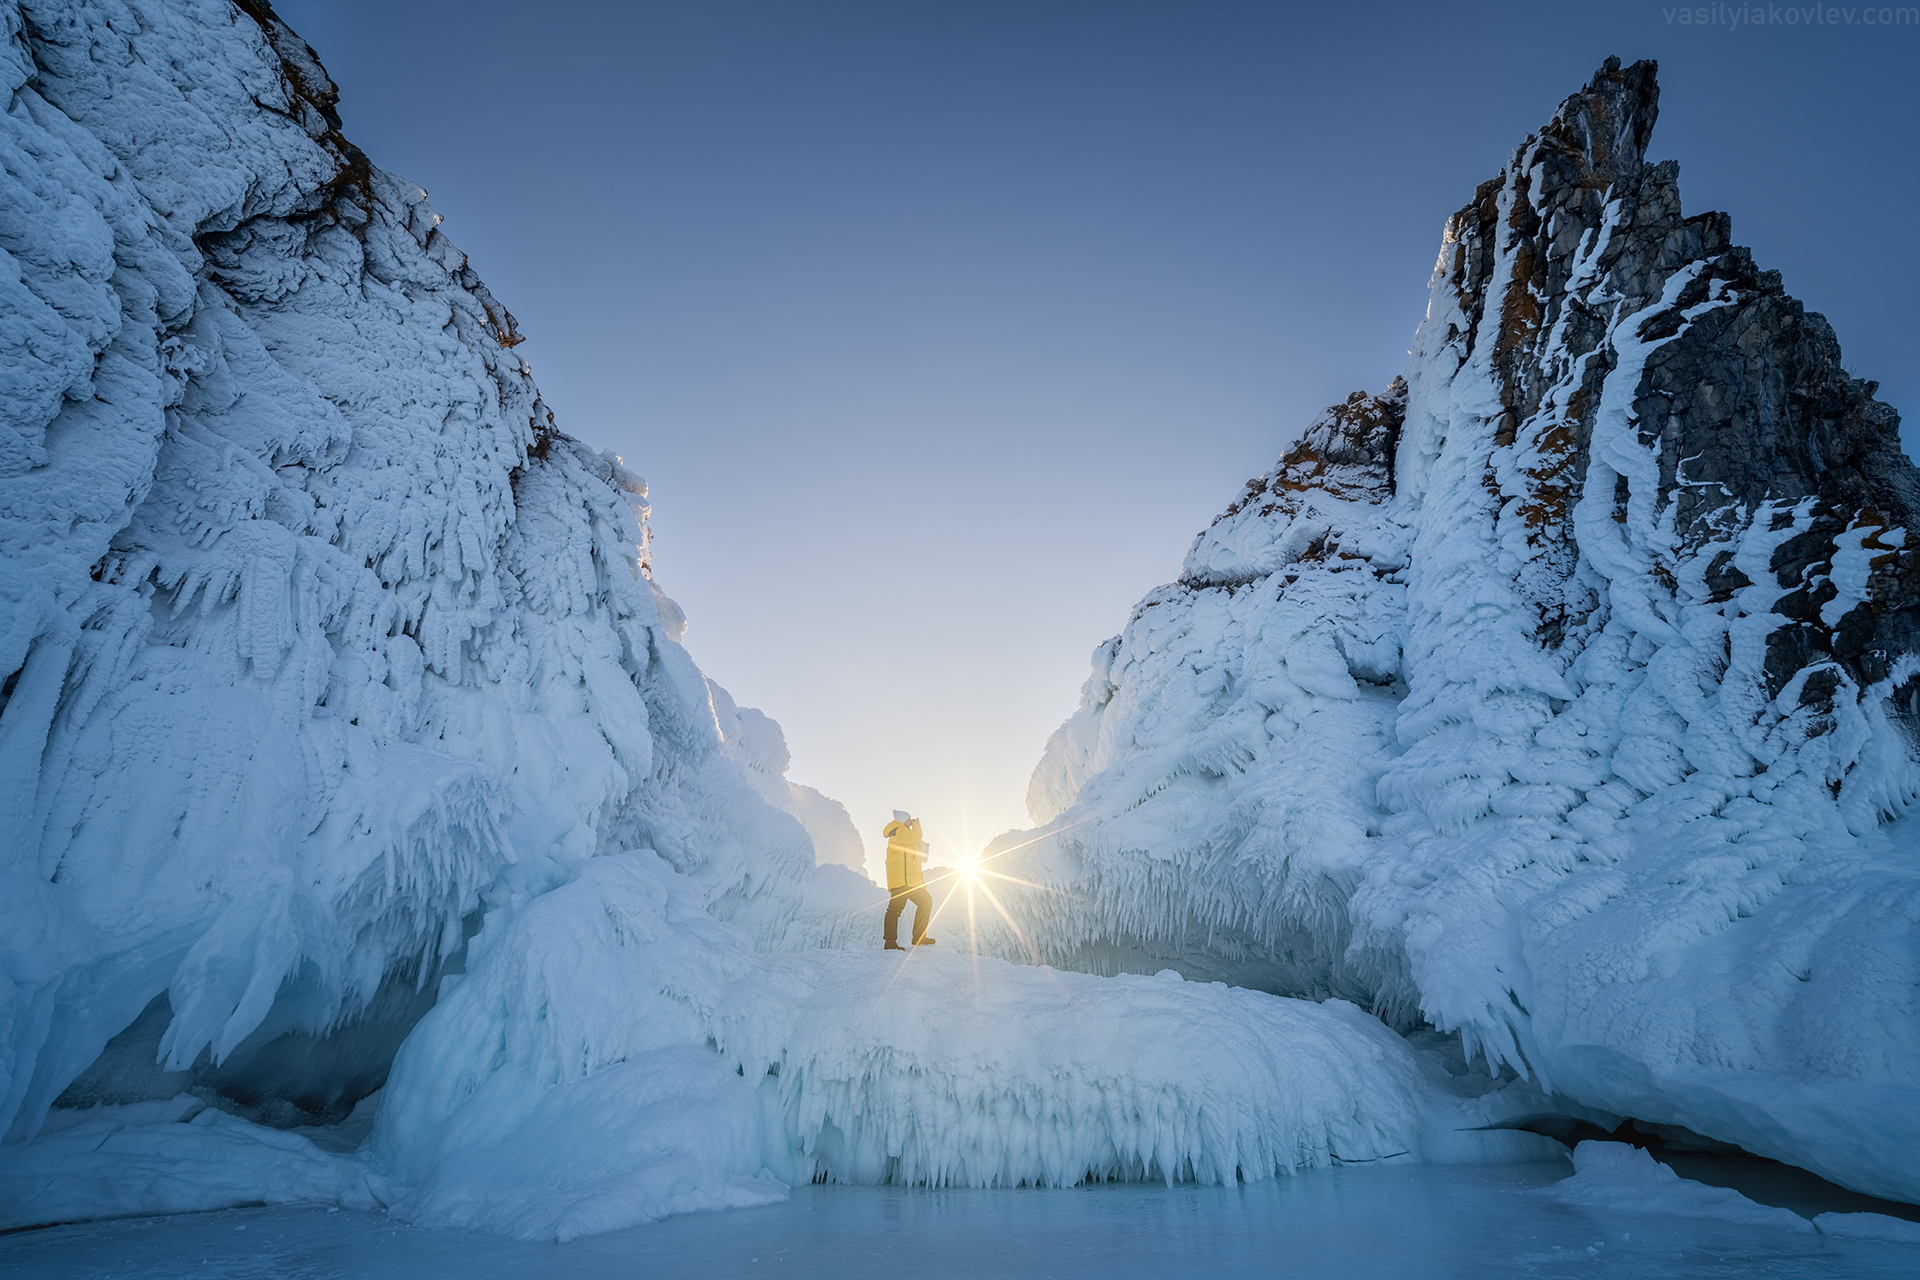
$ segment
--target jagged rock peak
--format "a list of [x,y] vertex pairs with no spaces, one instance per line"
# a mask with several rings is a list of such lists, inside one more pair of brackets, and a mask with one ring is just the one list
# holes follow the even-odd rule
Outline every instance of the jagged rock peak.
[[1400,1026],[1432,1026],[1592,1107],[1693,1129],[1881,1195],[1920,1197],[1920,1032],[1909,1003],[1920,898],[1911,869],[1920,768],[1910,728],[1920,717],[1920,476],[1897,446],[1898,415],[1843,369],[1834,331],[1734,244],[1725,214],[1683,214],[1675,164],[1645,159],[1659,97],[1653,64],[1608,62],[1448,223],[1402,387],[1329,410],[1194,543],[1179,582],[1153,591],[1095,656],[1078,711],[1051,739],[1028,790],[1036,831],[1006,836],[1004,869],[1046,889],[1010,899],[1027,943],[1061,967],[1158,970],[1361,1001]]
[[1356,390],[1342,403],[1329,407],[1307,429],[1270,475],[1250,481],[1246,494],[1227,509],[1225,516],[1232,516],[1263,494],[1271,496],[1272,503],[1284,502],[1286,494],[1318,489],[1334,497],[1381,501],[1391,495],[1392,456],[1405,411],[1405,380],[1396,377],[1386,392],[1375,395]]
[[[1899,654],[1920,648],[1920,476],[1899,449],[1897,412],[1873,397],[1878,385],[1848,375],[1831,325],[1784,292],[1779,272],[1759,270],[1722,213],[1682,214],[1674,162],[1645,162],[1659,95],[1653,62],[1605,65],[1446,226],[1428,317],[1416,346],[1430,356],[1428,385],[1445,385],[1447,403],[1430,406],[1448,437],[1486,428],[1486,486],[1500,501],[1491,515],[1523,590],[1541,616],[1535,638],[1552,648],[1604,626],[1603,592],[1581,566],[1582,534],[1572,516],[1578,499],[1613,484],[1612,524],[1628,525],[1627,547],[1657,581],[1685,594],[1680,562],[1712,546],[1714,591],[1726,599],[1735,532],[1792,509],[1799,523],[1768,564],[1781,586],[1807,593],[1775,606],[1799,623],[1776,634],[1767,670],[1775,694],[1808,664],[1835,661],[1868,685],[1886,677]],[[1864,596],[1833,617],[1835,554],[1857,553],[1863,544],[1873,551]],[[1584,537],[1612,540],[1614,530],[1590,527]],[[1588,548],[1587,564],[1608,558]]]

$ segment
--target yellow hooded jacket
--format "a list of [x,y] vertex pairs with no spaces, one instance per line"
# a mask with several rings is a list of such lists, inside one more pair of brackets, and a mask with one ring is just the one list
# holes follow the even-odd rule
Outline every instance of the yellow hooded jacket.
[[924,887],[925,854],[922,848],[922,826],[917,818],[905,823],[890,821],[882,832],[888,839],[886,870],[889,889]]

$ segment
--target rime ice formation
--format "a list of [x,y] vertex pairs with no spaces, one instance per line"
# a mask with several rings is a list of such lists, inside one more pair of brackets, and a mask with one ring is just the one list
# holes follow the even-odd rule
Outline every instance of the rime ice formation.
[[[575,882],[540,899],[495,942],[483,931],[477,967],[423,1022],[401,1053],[371,1143],[375,1161],[408,1190],[391,1198],[397,1213],[439,1223],[502,1227],[511,1235],[566,1238],[665,1215],[681,1187],[726,1204],[765,1198],[772,1179],[979,1185],[1073,1185],[1090,1175],[1228,1182],[1292,1173],[1296,1166],[1427,1153],[1423,1142],[1460,1142],[1472,1102],[1428,1139],[1436,1086],[1430,1067],[1379,1022],[1351,1005],[1322,1005],[1164,978],[1104,979],[947,952],[918,952],[904,965],[880,950],[755,956],[650,854],[597,858]],[[500,1009],[551,1009],[551,1017],[501,1020]]]
[[726,756],[738,763],[769,805],[791,813],[803,824],[813,842],[818,864],[833,864],[864,873],[866,855],[863,842],[844,806],[814,789],[785,779],[791,757],[780,725],[755,708],[739,708],[721,686],[707,681]]
[[884,910],[888,894],[866,877],[864,844],[844,806],[815,789],[786,780],[789,751],[780,725],[755,708],[740,708],[721,686],[707,681],[725,755],[734,761],[767,804],[798,818],[813,843],[817,867],[805,883],[801,904],[780,938],[781,945],[792,948],[844,945],[865,933],[870,940],[875,913]]
[[1114,971],[1160,968],[1360,1001],[1394,1022],[1459,1030],[1468,1048],[1589,1106],[1695,1130],[1879,1195],[1920,1200],[1920,831],[1906,814],[1920,784],[1920,475],[1898,449],[1896,413],[1842,368],[1835,334],[1732,243],[1725,214],[1682,216],[1675,165],[1644,160],[1658,99],[1652,64],[1608,64],[1449,222],[1404,380],[1333,408],[1194,543],[1179,580],[1143,599],[1121,635],[1099,648],[1077,712],[1052,738],[1028,797],[1039,831],[1003,840],[1008,868],[1059,891],[1021,896],[1014,908],[1037,952],[1054,963]]
[[[482,912],[563,883],[590,854],[647,845],[698,886],[703,903],[763,945],[783,940],[807,894],[814,856],[798,813],[843,861],[851,827],[815,792],[763,804],[783,765],[723,736],[755,716],[709,688],[678,642],[683,623],[647,572],[644,483],[556,430],[514,346],[515,326],[441,232],[422,192],[375,168],[337,132],[333,89],[309,50],[260,3],[0,4],[5,194],[0,200],[5,395],[0,395],[0,832],[0,1137],[29,1138],[65,1089],[71,1102],[131,1103],[202,1085],[263,1110],[341,1114],[373,1086]],[[740,736],[780,737],[763,716]]]

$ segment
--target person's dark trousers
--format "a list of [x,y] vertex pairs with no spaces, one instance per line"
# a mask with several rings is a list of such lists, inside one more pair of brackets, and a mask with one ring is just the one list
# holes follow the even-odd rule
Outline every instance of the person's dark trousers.
[[911,901],[915,907],[912,938],[917,945],[925,935],[932,911],[931,893],[923,886],[914,888],[898,887],[890,889],[891,896],[884,919],[883,934],[885,945],[897,946],[898,922],[906,904]]

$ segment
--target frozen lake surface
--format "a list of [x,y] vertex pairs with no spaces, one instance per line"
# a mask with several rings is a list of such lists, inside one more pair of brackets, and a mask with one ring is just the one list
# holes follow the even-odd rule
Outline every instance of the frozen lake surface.
[[1482,1167],[1346,1167],[1232,1187],[1110,1185],[1060,1190],[920,1191],[887,1187],[800,1187],[784,1205],[674,1218],[651,1226],[552,1246],[410,1229],[376,1215],[314,1208],[264,1208],[64,1226],[0,1237],[0,1277],[39,1280],[158,1279],[175,1277],[421,1280],[564,1276],[572,1280],[642,1276],[934,1277],[1166,1277],[1214,1275],[1381,1277],[1613,1276],[1630,1277],[1909,1277],[1920,1273],[1920,1247],[1788,1232],[1665,1215],[1590,1212],[1529,1193],[1566,1175],[1564,1164]]

